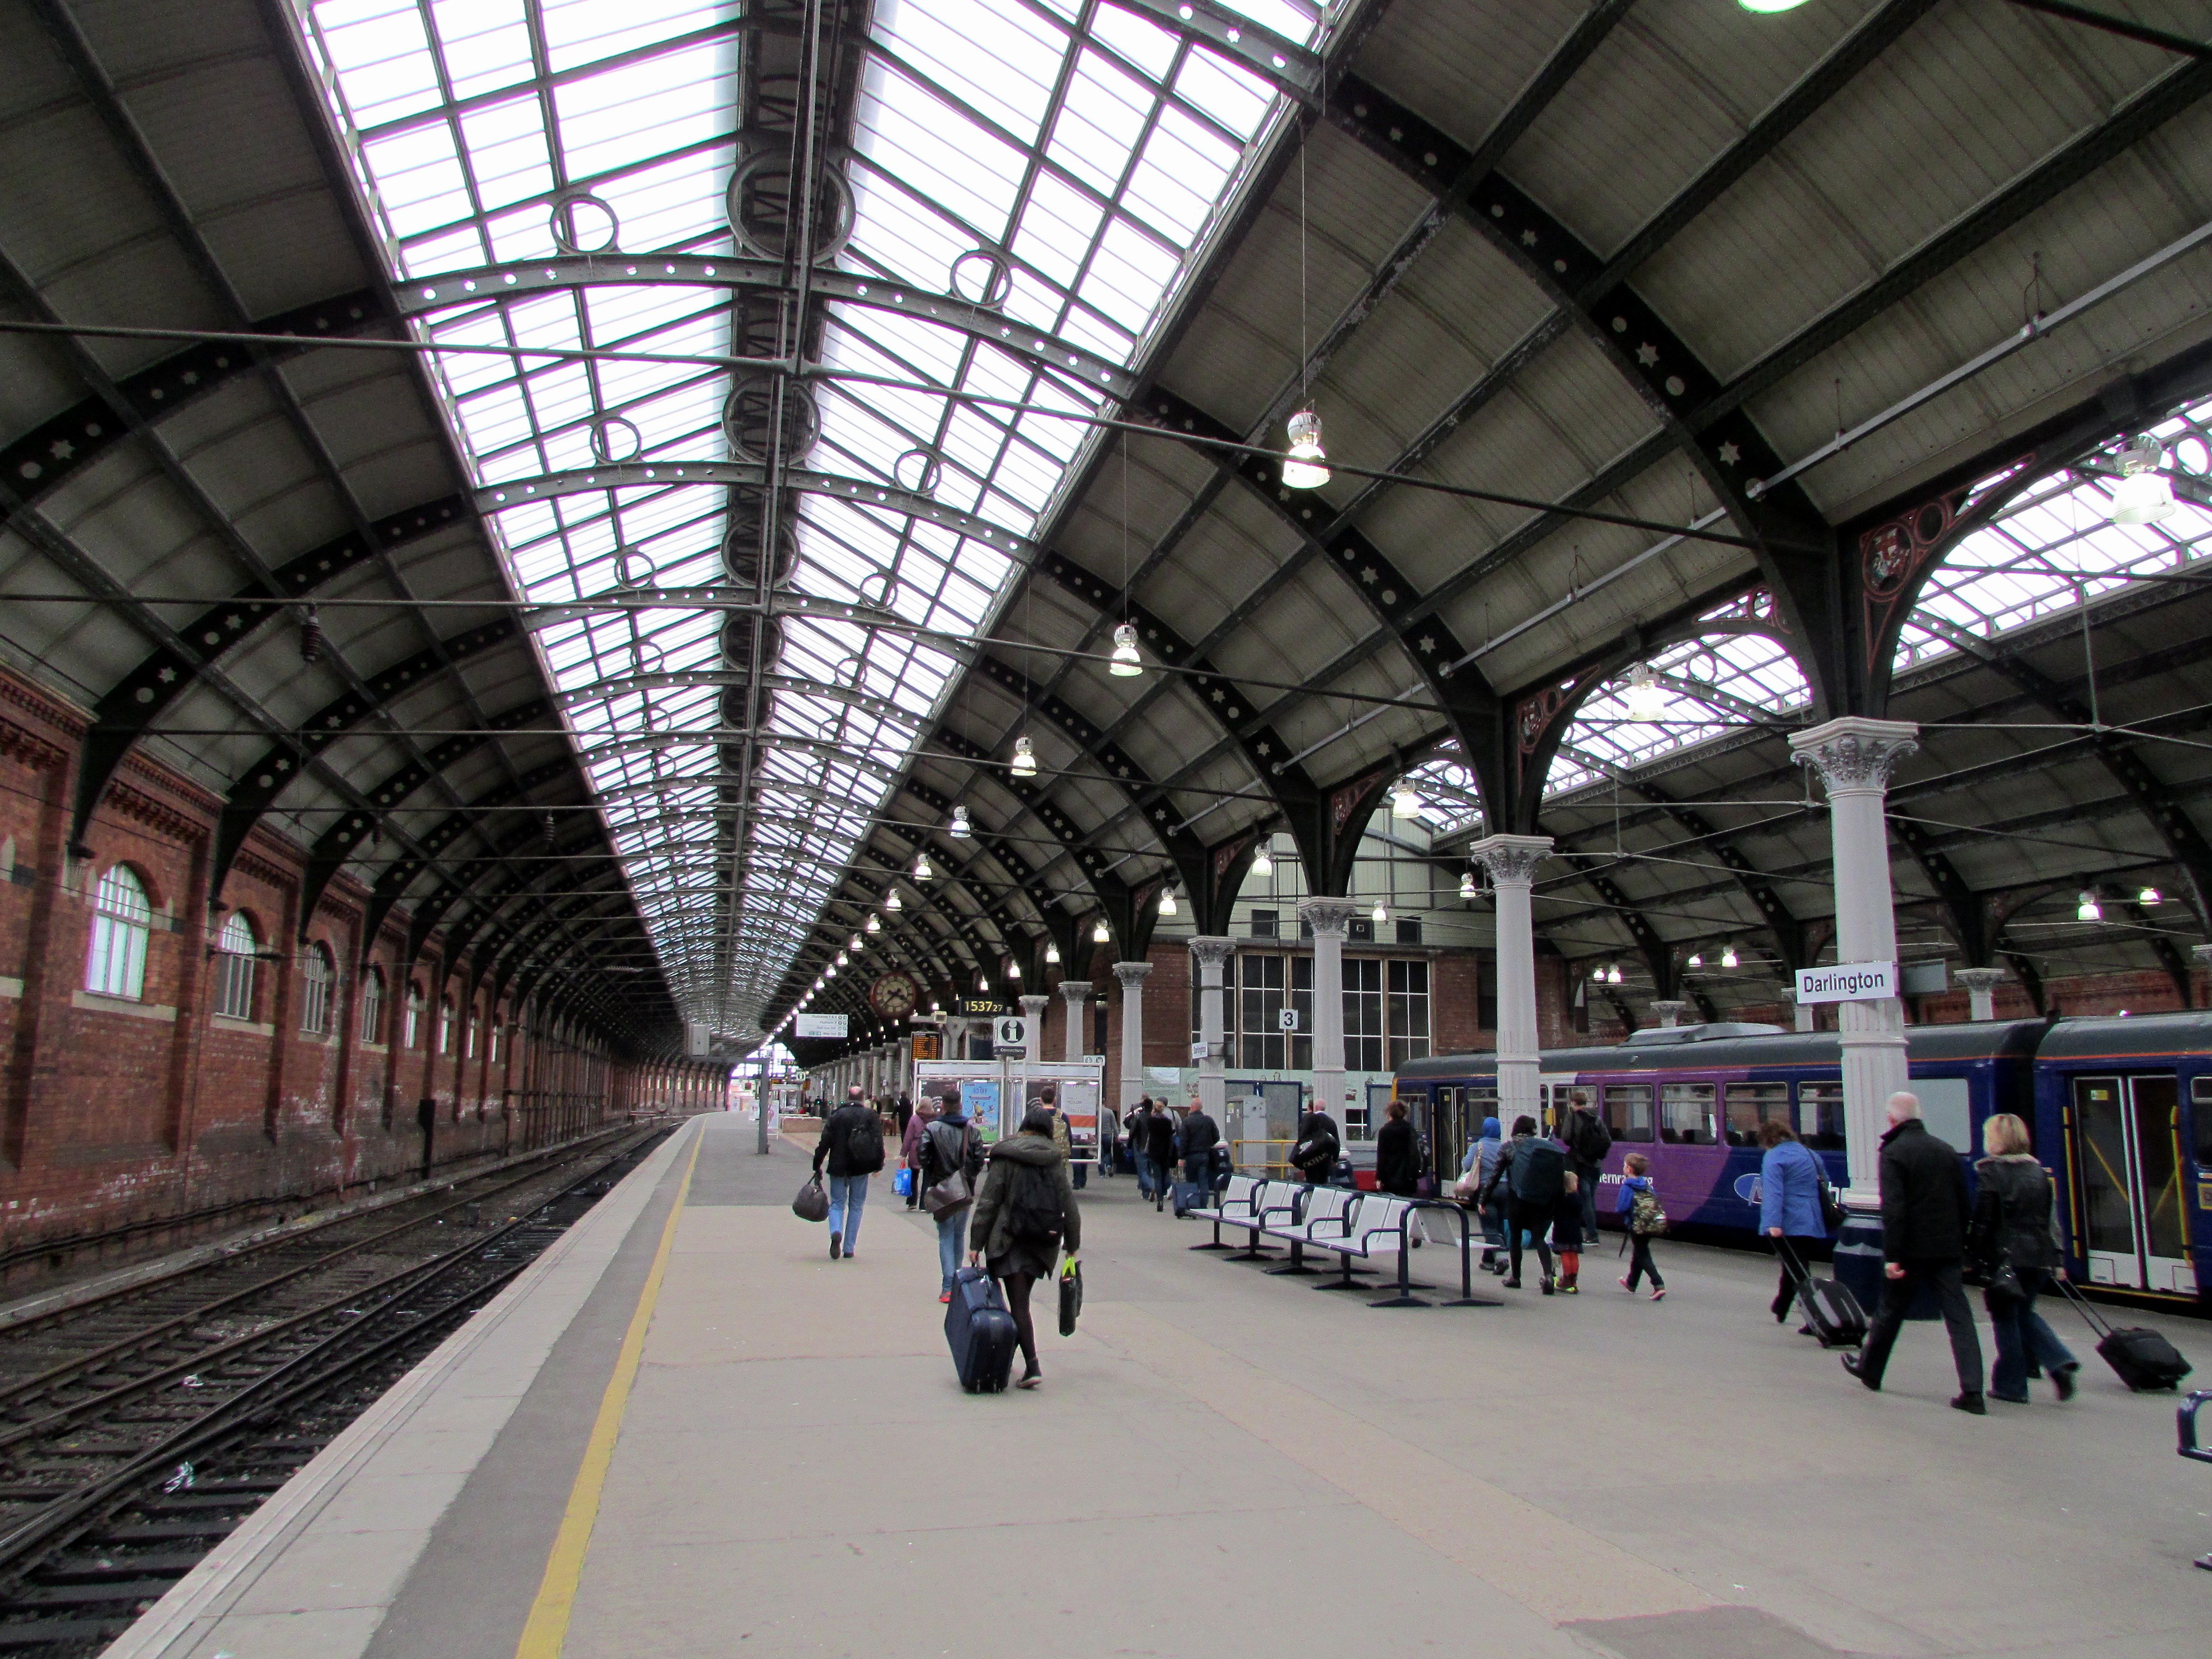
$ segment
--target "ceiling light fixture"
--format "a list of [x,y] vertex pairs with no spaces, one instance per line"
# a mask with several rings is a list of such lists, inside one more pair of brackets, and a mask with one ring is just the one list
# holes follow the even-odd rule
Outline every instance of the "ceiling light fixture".
[[2170,478],[2159,468],[2165,453],[2158,439],[2145,434],[2122,453],[2119,458],[2120,477],[2114,483],[2105,510],[2115,523],[2142,526],[2171,517],[2176,509]]
[[1606,975],[1605,964],[1601,963],[1594,966],[1590,977],[1592,982],[1603,982]]
[[1022,966],[1018,960],[1010,963],[1006,969],[1006,977],[1012,981],[1019,981],[1023,976]]
[[1472,902],[1479,896],[1475,878],[1472,869],[1463,872],[1459,884],[1459,896],[1463,901]]
[[1425,806],[1421,798],[1410,780],[1401,780],[1394,788],[1392,797],[1392,810],[1394,817],[1402,819],[1417,818]]
[[1054,943],[1048,943],[1045,952],[1044,960],[1048,964],[1059,964],[1062,959],[1058,945]]
[[2076,914],[2077,920],[2086,922],[2101,921],[2102,916],[2101,907],[2095,894],[2088,890],[2079,893]]
[[1772,15],[1784,13],[1797,9],[1805,3],[1807,0],[1737,0],[1741,9],[1751,13],[1761,15]]
[[861,934],[856,933],[850,940],[848,949],[852,951],[857,952],[865,949],[865,940]]
[[1109,667],[1109,675],[1121,678],[1133,678],[1142,674],[1143,665],[1138,651],[1136,631],[1133,624],[1126,622],[1115,627]]
[[2162,896],[2156,887],[2146,884],[2140,890],[2136,898],[2137,904],[2145,907],[2155,906],[2162,902]]
[[953,809],[948,831],[953,839],[968,839],[972,836],[972,829],[965,805],[956,805]]
[[1106,920],[1103,916],[1095,923],[1091,936],[1094,943],[1100,944],[1109,944],[1111,939],[1110,928]]
[[1609,985],[1618,985],[1623,983],[1623,974],[1617,963],[1608,967],[1605,975],[1606,982]]
[[1370,913],[1372,921],[1378,926],[1388,921],[1388,911],[1385,904],[1378,901]]
[[1267,846],[1263,844],[1255,851],[1250,868],[1251,873],[1255,876],[1265,878],[1273,877],[1274,866],[1271,854]]
[[1289,489],[1310,489],[1327,484],[1332,477],[1322,447],[1321,423],[1316,414],[1309,407],[1292,415],[1287,423],[1288,453],[1280,470],[1281,483]]
[[1035,777],[1038,769],[1030,738],[1026,734],[1017,737],[1009,770],[1012,775],[1019,777]]
[[1173,917],[1179,914],[1175,893],[1171,888],[1164,889],[1158,902],[1158,914],[1164,917]]
[[896,914],[902,909],[902,903],[900,895],[894,887],[888,890],[884,900],[884,908],[885,911]]
[[1686,959],[1686,966],[1692,969],[1703,968],[1703,959],[1700,952],[1693,951]]
[[914,878],[919,882],[927,882],[933,878],[934,873],[926,852],[919,856],[913,872]]
[[881,923],[879,918],[871,913],[866,921],[863,931],[871,934],[881,933]]
[[1648,663],[1638,665],[1632,672],[1622,695],[1622,702],[1630,719],[1640,722],[1656,722],[1664,716],[1668,699],[1666,689],[1658,684],[1654,670]]
[[1735,969],[1739,964],[1739,957],[1736,951],[1731,943],[1724,945],[1721,956],[1720,963],[1723,969]]

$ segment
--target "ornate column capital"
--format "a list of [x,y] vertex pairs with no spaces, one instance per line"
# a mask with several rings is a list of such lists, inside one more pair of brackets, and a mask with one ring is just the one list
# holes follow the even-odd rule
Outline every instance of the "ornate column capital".
[[1189,950],[1202,967],[1218,967],[1227,960],[1235,950],[1235,941],[1229,937],[1194,935],[1188,941]]
[[1360,913],[1361,907],[1352,899],[1323,896],[1310,896],[1298,901],[1297,913],[1316,938],[1326,936],[1343,937],[1350,921]]
[[1060,994],[1070,1000],[1087,1000],[1091,996],[1093,988],[1091,981],[1064,980],[1059,983],[1058,989]]
[[1830,794],[1849,791],[1886,792],[1894,763],[1917,750],[1917,726],[1911,722],[1886,720],[1861,716],[1844,716],[1791,735],[1789,741],[1793,757],[1801,764],[1814,768]]
[[[1958,969],[1951,974],[1951,978],[1970,992],[1979,991],[1993,992],[2010,977],[2005,969],[1992,967]],[[2197,947],[2201,952],[2207,947]]]
[[1494,883],[1526,884],[1532,879],[1535,868],[1553,851],[1553,839],[1549,836],[1498,834],[1488,836],[1466,848],[1467,855],[1486,866]]
[[1152,972],[1152,965],[1148,961],[1115,963],[1113,966],[1114,974],[1125,988],[1140,987],[1143,981]]
[[1033,1018],[1039,1018],[1050,1001],[1049,996],[1043,994],[1024,994],[1018,999],[1026,1015]]
[[1679,1025],[1682,1015],[1690,1010],[1692,1004],[1685,1000],[1655,1000],[1649,1005],[1653,1014],[1658,1017],[1662,1028],[1674,1028]]

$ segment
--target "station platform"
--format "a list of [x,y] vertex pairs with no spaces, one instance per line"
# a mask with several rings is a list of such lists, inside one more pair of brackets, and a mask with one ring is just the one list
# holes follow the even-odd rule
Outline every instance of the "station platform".
[[[1043,1389],[973,1398],[958,1391],[942,1336],[933,1230],[877,1181],[853,1261],[829,1261],[824,1232],[789,1213],[808,1154],[788,1142],[759,1158],[750,1121],[714,1115],[686,1124],[501,1297],[354,1425],[108,1651],[113,1659],[637,1659],[714,1655],[1168,1655],[1225,1659],[1387,1650],[1655,1659],[1811,1659],[1812,1655],[2200,1656],[2212,1612],[2212,1577],[2190,1565],[2212,1540],[2212,1473],[2173,1455],[2172,1396],[2130,1396],[2063,1323],[2085,1365],[2076,1401],[1957,1413],[1941,1326],[1908,1328],[1880,1396],[1765,1311],[1772,1272],[1764,1257],[1662,1243],[1664,1303],[1621,1294],[1611,1241],[1586,1257],[1581,1296],[1504,1292],[1499,1308],[1389,1310],[1190,1249],[1206,1232],[1139,1202],[1132,1180],[1092,1178],[1084,1200],[1087,1308],[1073,1339],[1042,1331]],[[2202,1368],[2212,1355],[2203,1326],[2162,1322]],[[1433,1248],[1419,1258],[1434,1279],[1455,1258]]]

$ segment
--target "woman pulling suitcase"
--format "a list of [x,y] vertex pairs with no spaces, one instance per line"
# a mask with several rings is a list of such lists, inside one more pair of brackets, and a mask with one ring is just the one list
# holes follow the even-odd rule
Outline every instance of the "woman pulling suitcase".
[[1036,1105],[1025,1113],[1018,1134],[992,1146],[981,1191],[975,1202],[969,1232],[971,1264],[981,1260],[1003,1287],[1025,1367],[1017,1387],[1034,1389],[1042,1381],[1030,1299],[1035,1284],[1054,1274],[1063,1245],[1068,1263],[1074,1262],[1079,1245],[1080,1222],[1066,1156],[1054,1143],[1053,1113]]

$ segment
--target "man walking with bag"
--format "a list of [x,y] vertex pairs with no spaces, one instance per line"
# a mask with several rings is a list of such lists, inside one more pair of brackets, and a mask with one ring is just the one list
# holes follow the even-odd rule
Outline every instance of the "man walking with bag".
[[1202,1103],[1194,1100],[1180,1128],[1183,1180],[1176,1193],[1176,1210],[1179,1218],[1195,1204],[1211,1202],[1214,1164],[1214,1151],[1222,1139],[1218,1126],[1204,1109]]
[[817,1177],[828,1165],[830,1198],[830,1255],[833,1261],[854,1255],[870,1175],[884,1168],[885,1155],[881,1118],[857,1085],[849,1090],[847,1100],[830,1117],[820,1134],[812,1164]]
[[1870,1390],[1878,1391],[1901,1323],[1923,1284],[1933,1287],[1949,1335],[1960,1392],[1949,1404],[1969,1414],[1985,1415],[1981,1352],[1972,1315],[1964,1291],[1962,1272],[1971,1218],[1963,1168],[1957,1151],[1926,1130],[1917,1096],[1901,1091],[1889,1097],[1879,1165],[1885,1263],[1882,1296],[1860,1353],[1843,1356],[1841,1364]]

